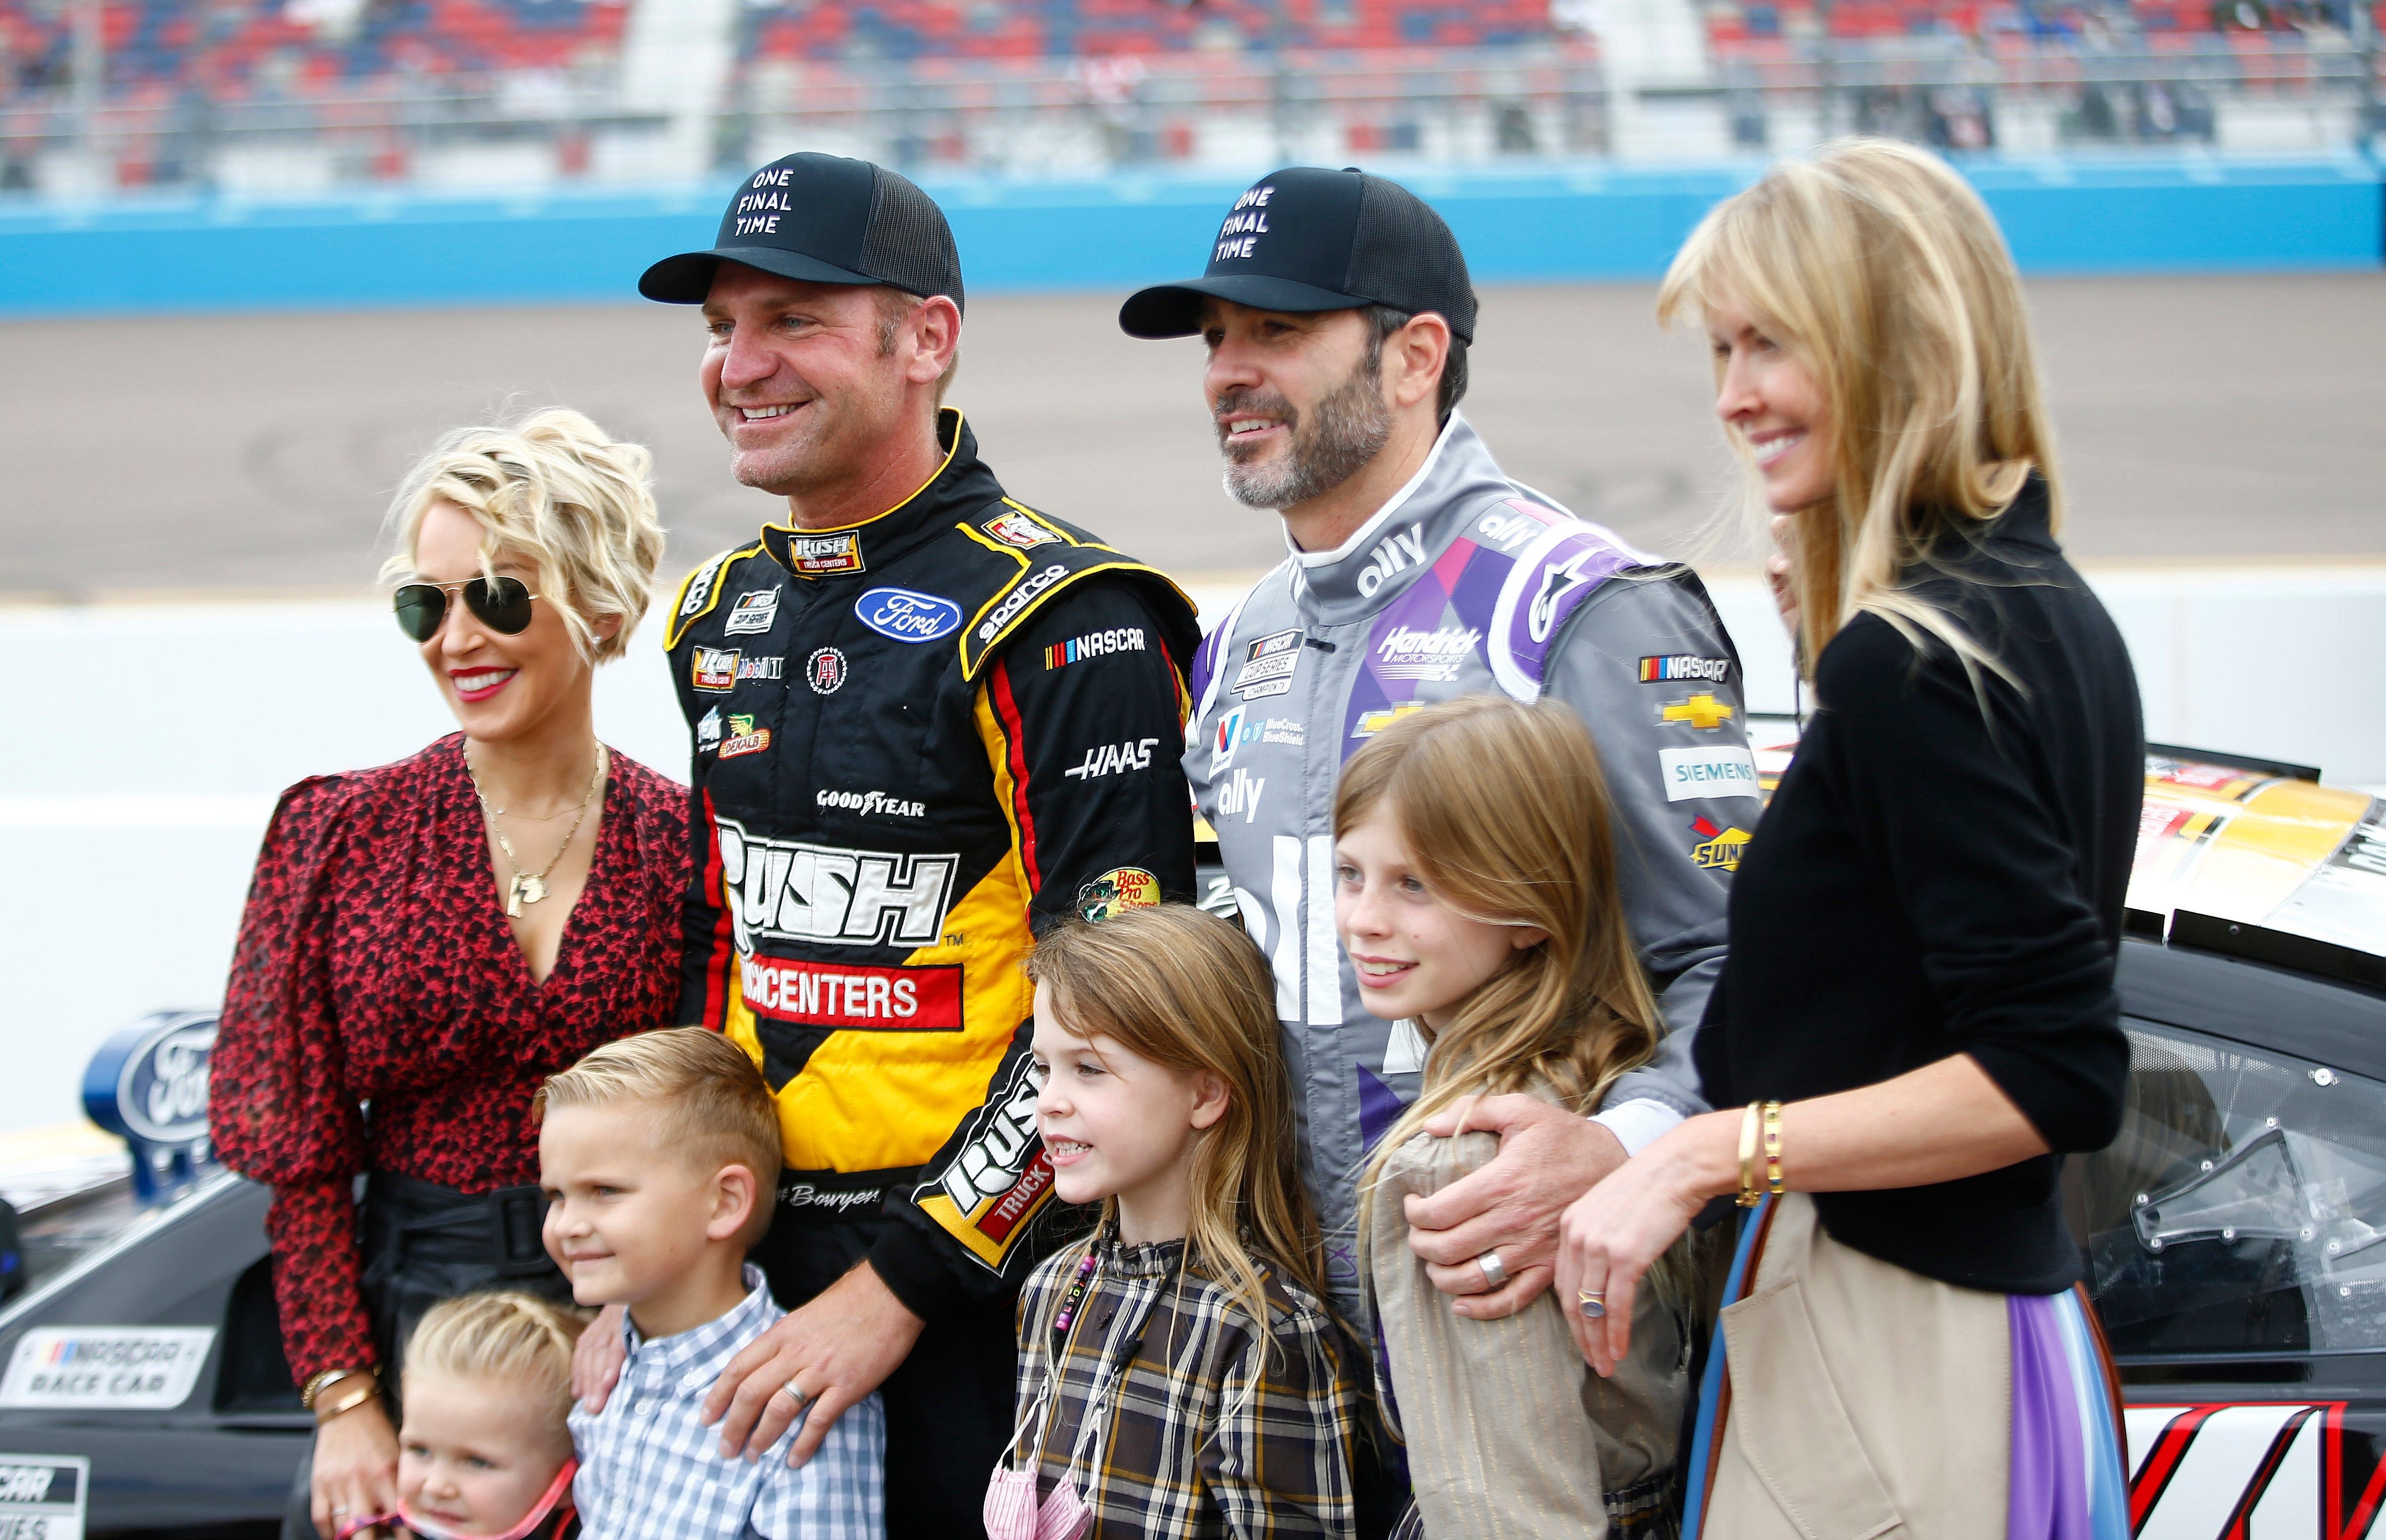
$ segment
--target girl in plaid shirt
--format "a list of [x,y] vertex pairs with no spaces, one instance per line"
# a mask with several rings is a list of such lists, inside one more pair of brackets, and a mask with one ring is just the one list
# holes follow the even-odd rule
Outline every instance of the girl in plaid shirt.
[[1354,1534],[1353,1441],[1362,1420],[1363,1362],[1325,1305],[1321,1233],[1299,1176],[1294,1112],[1265,959],[1237,926],[1186,905],[1129,908],[1094,925],[1073,920],[1047,934],[1026,966],[1036,984],[1034,1057],[1042,1078],[1036,1118],[1060,1197],[1101,1208],[1097,1232],[1037,1267],[1020,1298],[1020,1424],[989,1487],[985,1517],[991,1540],[1344,1536]]

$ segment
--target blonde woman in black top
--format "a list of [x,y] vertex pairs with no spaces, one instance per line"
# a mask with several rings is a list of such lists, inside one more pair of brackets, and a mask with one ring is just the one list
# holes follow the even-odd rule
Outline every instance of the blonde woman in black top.
[[1987,208],[1944,164],[1906,145],[1860,139],[1780,167],[1711,214],[1678,256],[1661,294],[1660,315],[1702,319],[1713,342],[1720,415],[1764,510],[1791,521],[1797,640],[1817,704],[1801,747],[1735,877],[1728,958],[1696,1050],[1711,1113],[1680,1124],[1576,1204],[1564,1217],[1556,1281],[1585,1357],[1603,1374],[1625,1354],[1645,1271],[1712,1198],[1738,1194],[1745,1215],[1689,1459],[1686,1532],[1737,1539],[1895,1533],[1949,1540],[2116,1540],[2129,1530],[2110,1378],[2057,1203],[2058,1158],[2108,1143],[2117,1125],[2128,1059],[2113,979],[2142,782],[2139,696],[2118,632],[2055,545],[2062,499],[2017,277]]

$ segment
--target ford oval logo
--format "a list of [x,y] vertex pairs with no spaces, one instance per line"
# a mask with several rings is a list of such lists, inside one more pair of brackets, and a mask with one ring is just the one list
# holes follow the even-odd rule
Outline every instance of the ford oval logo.
[[204,1138],[207,1133],[209,1063],[218,1028],[214,1012],[174,1012],[149,1017],[113,1037],[95,1056],[87,1073],[84,1093],[86,1108],[100,1124],[134,1141],[158,1145],[178,1145]]
[[959,629],[963,620],[960,607],[946,598],[900,588],[882,587],[866,591],[856,603],[855,613],[865,626],[896,641],[911,644],[928,643],[950,634]]

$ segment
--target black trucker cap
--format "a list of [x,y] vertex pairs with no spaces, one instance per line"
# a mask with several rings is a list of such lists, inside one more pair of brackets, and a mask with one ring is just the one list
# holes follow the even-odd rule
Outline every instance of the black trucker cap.
[[645,298],[690,305],[705,301],[719,262],[730,260],[781,276],[824,283],[890,285],[920,296],[943,295],[963,305],[962,278],[954,237],[940,208],[903,176],[870,162],[805,151],[785,157],[758,170],[740,186],[722,219],[713,249],[669,257],[647,269],[637,286]]
[[1448,225],[1429,206],[1400,184],[1355,169],[1288,168],[1263,178],[1240,196],[1220,227],[1202,278],[1138,291],[1120,309],[1120,325],[1130,336],[1162,338],[1194,334],[1202,298],[1207,295],[1259,308],[1300,314],[1382,304],[1408,313],[1440,313],[1459,338],[1471,344],[1477,308],[1463,257]]

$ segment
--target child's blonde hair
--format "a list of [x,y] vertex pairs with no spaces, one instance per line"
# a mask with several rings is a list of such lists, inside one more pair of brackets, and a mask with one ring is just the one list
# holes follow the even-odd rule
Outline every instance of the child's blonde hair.
[[747,1051],[713,1029],[694,1026],[648,1031],[604,1044],[567,1070],[547,1078],[533,1099],[533,1120],[542,1121],[552,1110],[635,1103],[651,1109],[658,1120],[658,1144],[710,1166],[741,1163],[754,1172],[756,1183],[755,1210],[744,1237],[748,1246],[759,1240],[771,1221],[783,1158],[782,1134],[775,1102],[761,1070]]
[[[1219,1280],[1263,1330],[1271,1319],[1258,1260],[1321,1301],[1326,1300],[1323,1237],[1300,1172],[1293,1099],[1274,1007],[1274,986],[1265,958],[1237,926],[1186,904],[1132,907],[1096,923],[1068,919],[1045,934],[1025,967],[1080,1035],[1109,1037],[1146,1059],[1175,1070],[1213,1074],[1229,1094],[1224,1115],[1199,1136],[1193,1149],[1187,1258]],[[1104,1201],[1105,1221],[1115,1213],[1115,1200]]]
[[[458,428],[447,433],[407,475],[389,509],[396,548],[383,568],[385,578],[411,573],[422,519],[433,502],[445,500],[463,509],[482,528],[483,565],[502,552],[519,556],[535,567],[539,597],[558,609],[580,655],[595,662],[622,656],[650,601],[652,580],[666,544],[650,489],[650,454],[641,445],[613,440],[580,412],[559,407],[537,411],[515,423]],[[609,618],[622,621],[612,636],[598,637],[594,625]]]
[[[1812,371],[1834,422],[1834,494],[1794,516],[1801,666],[1810,676],[1824,647],[1859,610],[1877,613],[1918,644],[1925,632],[1950,647],[1969,670],[1999,667],[1948,615],[1898,584],[1899,573],[1922,560],[1943,535],[1977,535],[2015,499],[2032,468],[2044,476],[2057,528],[2064,502],[2020,282],[1997,225],[1976,192],[1940,159],[1905,144],[1856,137],[1827,144],[1811,159],[1780,161],[1755,185],[1713,208],[1678,253],[1659,292],[1660,321],[1733,299]],[[1761,484],[1750,470],[1751,511],[1763,513]]]
[[571,1374],[573,1349],[586,1321],[583,1316],[539,1297],[514,1290],[470,1294],[440,1302],[424,1314],[406,1344],[404,1376],[408,1382],[424,1372],[492,1381],[530,1393],[549,1414],[554,1429],[562,1430],[571,1399]]
[[1398,827],[1412,868],[1440,904],[1478,922],[1540,928],[1548,939],[1511,952],[1498,972],[1463,1002],[1438,1034],[1416,1023],[1432,1043],[1421,1094],[1378,1146],[1371,1171],[1430,1119],[1468,1095],[1513,1093],[1542,1083],[1576,1112],[1594,1112],[1614,1079],[1654,1055],[1660,1021],[1616,895],[1610,802],[1594,744],[1577,717],[1554,701],[1527,707],[1499,696],[1475,695],[1438,703],[1398,720],[1374,737],[1346,765],[1336,793],[1333,825],[1337,837],[1381,812]]

